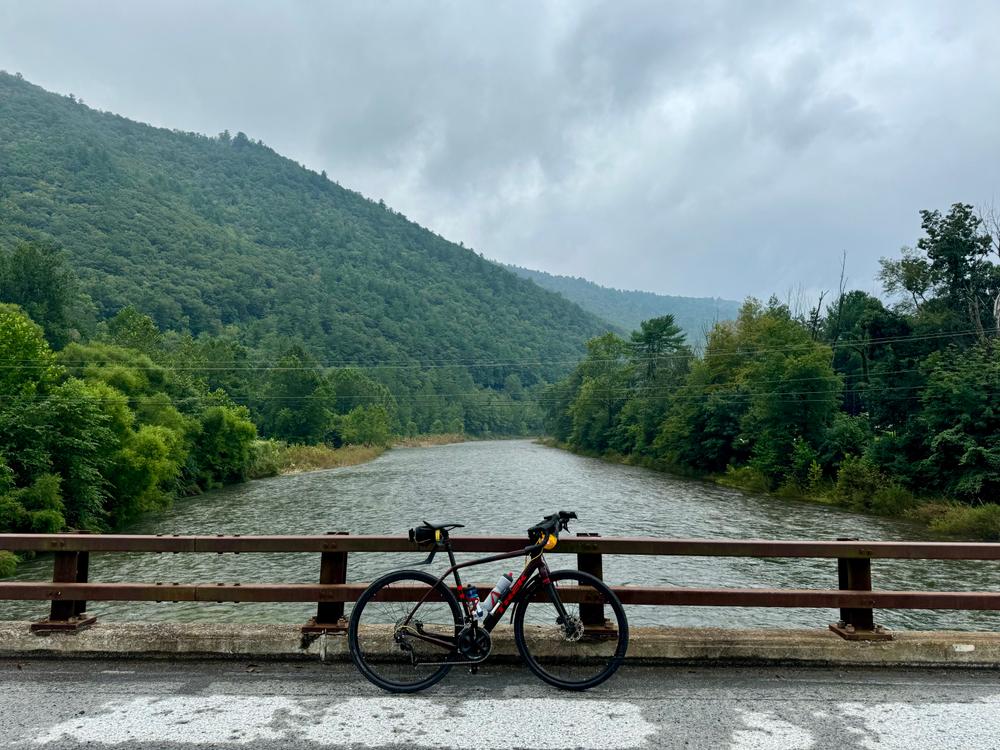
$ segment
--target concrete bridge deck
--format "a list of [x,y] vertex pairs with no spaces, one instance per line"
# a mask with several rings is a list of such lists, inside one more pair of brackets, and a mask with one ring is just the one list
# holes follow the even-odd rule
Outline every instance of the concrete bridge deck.
[[291,662],[36,659],[0,659],[0,748],[101,748],[136,749],[227,748],[253,750],[339,748],[475,748],[483,750],[543,749],[547,750],[653,748],[768,750],[875,748],[914,750],[997,748],[1000,744],[1000,678],[992,669],[743,667],[629,666],[605,686],[584,694],[567,694],[548,688],[519,666],[486,664],[476,676],[456,668],[440,686],[414,698],[386,695],[367,683],[347,663]]

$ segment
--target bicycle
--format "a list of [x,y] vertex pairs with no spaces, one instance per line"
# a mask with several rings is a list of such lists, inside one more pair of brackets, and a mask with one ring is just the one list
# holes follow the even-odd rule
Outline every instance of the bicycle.
[[[523,549],[457,564],[448,531],[463,527],[462,523],[424,524],[409,531],[410,540],[421,545],[433,545],[425,564],[430,564],[439,550],[447,552],[451,566],[439,577],[414,569],[391,572],[372,582],[355,603],[348,629],[349,650],[356,667],[370,681],[384,690],[403,693],[420,691],[437,683],[456,665],[469,665],[472,672],[492,654],[492,632],[509,610],[517,649],[530,670],[549,685],[568,690],[585,690],[600,684],[616,673],[626,655],[629,633],[625,612],[617,596],[599,578],[577,570],[550,571],[543,554],[556,546],[559,534],[577,514],[560,511],[528,530],[529,543]],[[478,601],[462,583],[459,570],[522,556],[527,558],[521,573],[488,612],[476,606]],[[454,576],[455,591],[444,583],[449,574]],[[602,610],[613,616],[596,624]]]

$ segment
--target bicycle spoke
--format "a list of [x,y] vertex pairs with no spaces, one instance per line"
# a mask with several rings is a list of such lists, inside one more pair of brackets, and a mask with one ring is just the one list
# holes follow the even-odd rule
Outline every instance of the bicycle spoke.
[[[404,687],[422,683],[433,676],[443,668],[434,662],[442,662],[452,651],[456,628],[455,614],[450,603],[433,596],[423,603],[414,611],[415,601],[394,601],[398,597],[392,590],[404,589],[417,590],[417,600],[432,589],[431,583],[418,579],[404,577],[385,584],[367,600],[358,604],[361,608],[356,614],[352,613],[352,627],[356,628],[355,646],[356,654],[372,677],[396,687]],[[435,643],[435,639],[446,643]]]
[[[533,668],[565,687],[579,687],[604,679],[617,668],[619,654],[623,652],[623,638],[627,640],[627,627],[624,623],[624,614],[613,606],[610,598],[602,589],[583,580],[565,578],[554,582],[567,616],[563,618],[554,603],[543,593],[534,600],[523,604],[522,638],[525,649],[534,663]],[[605,621],[595,621],[602,605]],[[578,603],[581,598],[586,600],[585,604]]]

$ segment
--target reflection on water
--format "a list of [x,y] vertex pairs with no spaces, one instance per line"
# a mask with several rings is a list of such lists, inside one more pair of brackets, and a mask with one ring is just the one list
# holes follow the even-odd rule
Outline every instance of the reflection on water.
[[[148,518],[126,530],[130,533],[314,534],[329,531],[386,534],[403,533],[421,520],[462,522],[469,533],[520,533],[545,515],[559,509],[575,510],[581,519],[572,529],[607,535],[720,538],[912,540],[928,538],[920,527],[905,522],[864,516],[829,507],[752,495],[727,488],[577,456],[524,441],[497,441],[392,451],[365,465],[252,482],[178,502],[170,514]],[[606,556],[605,577],[615,584],[734,587],[836,588],[836,560]],[[94,554],[91,560],[91,581],[317,582],[319,554]],[[135,620],[304,622],[315,609],[309,605],[94,603],[89,610],[105,620]],[[874,560],[873,585],[880,589],[949,590],[997,590],[1000,585],[1000,563]],[[837,618],[834,610],[629,607],[629,617],[634,624],[706,625],[732,627],[821,627]],[[880,611],[876,620],[897,629],[1000,629],[1000,616],[993,613],[967,612]],[[393,568],[412,566],[423,558],[402,554],[354,554],[349,561],[349,579],[361,581]],[[0,619],[39,619],[46,611],[46,603],[0,603]],[[18,567],[17,580],[45,580],[51,577],[51,559],[39,559]],[[504,570],[490,566],[470,579],[489,582]],[[551,555],[552,569],[575,566],[575,558]]]

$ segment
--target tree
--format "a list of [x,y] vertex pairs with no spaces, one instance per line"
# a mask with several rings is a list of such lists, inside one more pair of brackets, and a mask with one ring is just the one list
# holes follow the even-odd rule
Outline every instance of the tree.
[[750,465],[772,482],[780,482],[794,472],[796,457],[817,449],[837,410],[842,382],[832,368],[832,349],[814,340],[806,324],[792,317],[788,308],[772,298],[766,306],[755,300],[746,301],[735,324],[719,324],[710,332],[704,358],[693,365],[684,385],[676,392],[653,449],[669,463],[700,471],[720,471],[729,466]]
[[60,373],[55,356],[45,339],[44,331],[19,308],[9,304],[0,304],[0,372],[0,396],[9,397],[18,396],[27,398],[54,382]]
[[588,355],[579,366],[582,377],[581,384],[568,410],[572,420],[571,444],[588,451],[604,452],[611,446],[612,438],[618,415],[628,398],[628,386],[631,369],[627,359],[626,342],[612,332],[588,341]]
[[391,442],[390,421],[389,415],[384,406],[377,405],[357,406],[347,414],[337,418],[337,443],[347,445],[385,446]]
[[795,441],[800,440],[812,448],[818,446],[839,405],[842,381],[832,368],[832,349],[812,339],[804,325],[793,319],[787,307],[772,299],[764,311],[749,309],[740,316],[739,322],[748,351],[747,361],[738,377],[746,385],[749,407],[742,421],[742,439],[753,446],[751,464],[765,475],[774,478],[781,477],[788,471]]
[[151,317],[140,312],[134,307],[130,305],[121,309],[116,315],[106,322],[106,340],[114,345],[140,352],[152,357],[162,353],[163,345],[163,338],[161,333]]
[[845,385],[844,409],[850,414],[858,415],[864,412],[875,413],[884,425],[899,419],[899,415],[891,411],[893,406],[903,406],[905,402],[894,403],[901,397],[908,399],[907,391],[891,389],[906,379],[907,372],[900,374],[898,370],[915,368],[905,341],[913,332],[908,320],[899,312],[887,309],[879,299],[863,291],[855,290],[839,295],[834,308],[822,325],[822,339],[834,349],[834,369],[844,377]]
[[318,443],[324,441],[333,427],[336,410],[336,393],[334,387],[313,358],[300,346],[293,346],[279,359],[275,368],[269,372],[257,408],[261,416],[261,427],[267,435],[295,443]]
[[81,336],[80,327],[87,328],[92,321],[91,302],[80,290],[76,277],[67,264],[66,256],[52,244],[20,242],[9,252],[0,252],[0,301],[18,305],[37,323],[43,328],[50,343],[58,347]]
[[925,487],[970,501],[996,501],[1000,496],[1000,400],[997,393],[997,385],[1000,381],[1000,349],[993,343],[987,343],[962,352],[954,350],[933,354],[927,361],[927,387],[920,396],[922,411],[914,430],[921,436],[927,455],[920,463],[918,478]]
[[641,322],[640,330],[632,332],[628,345],[633,393],[622,409],[613,442],[614,449],[620,452],[652,456],[651,448],[665,416],[671,399],[676,393],[690,367],[692,352],[685,342],[685,335],[675,323],[672,315],[667,315]]
[[657,318],[640,322],[640,330],[632,332],[628,345],[633,360],[638,366],[639,371],[644,373],[644,380],[649,381],[655,380],[658,367],[662,364],[677,360],[676,354],[686,350],[685,335],[675,323],[673,315],[668,314]]
[[982,342],[986,331],[994,328],[996,323],[993,313],[994,302],[1000,290],[1000,269],[989,260],[993,239],[970,204],[954,203],[946,216],[935,210],[921,210],[923,237],[918,240],[916,250],[904,249],[903,258],[898,261],[883,259],[881,276],[887,292],[893,293],[905,290],[912,298],[914,306],[921,315],[931,317],[937,326],[956,331],[973,331]]
[[885,290],[889,295],[906,294],[910,296],[914,310],[919,310],[922,304],[926,302],[932,285],[930,264],[920,252],[911,247],[904,246],[901,250],[902,259],[880,258],[881,270],[879,276]]
[[194,451],[195,460],[200,469],[200,479],[203,486],[210,487],[237,481],[243,481],[253,458],[253,443],[257,436],[256,428],[250,420],[248,409],[221,405],[208,408],[202,415],[200,429]]
[[187,455],[182,435],[166,427],[142,424],[136,432],[130,432],[114,456],[110,474],[113,494],[116,500],[108,511],[112,525],[117,525],[141,513],[167,509],[174,498],[184,459]]

